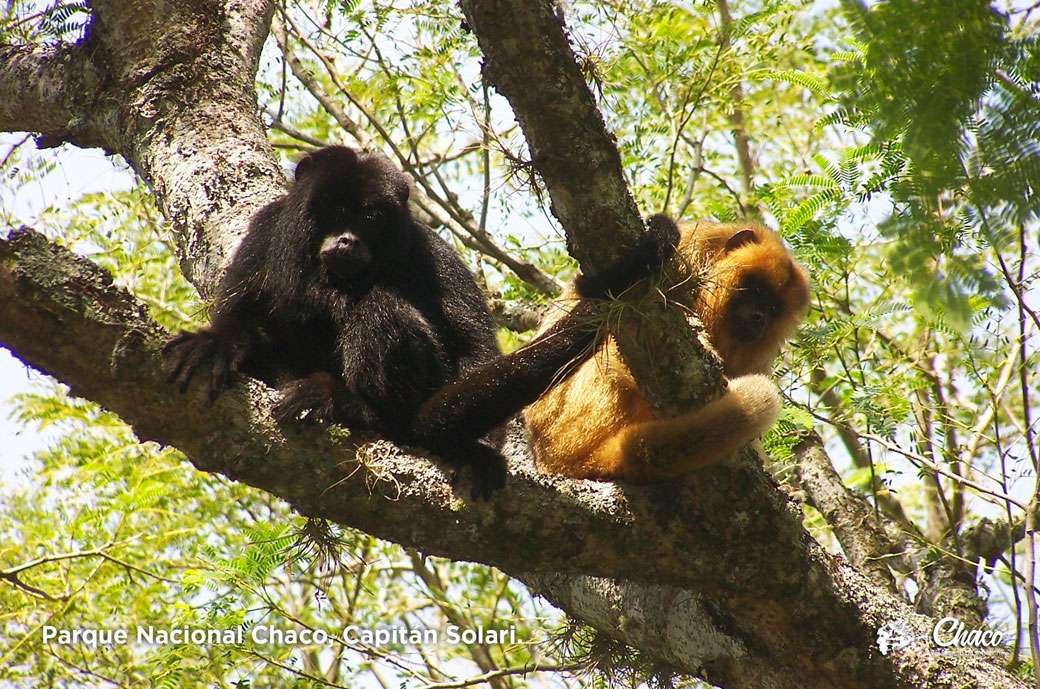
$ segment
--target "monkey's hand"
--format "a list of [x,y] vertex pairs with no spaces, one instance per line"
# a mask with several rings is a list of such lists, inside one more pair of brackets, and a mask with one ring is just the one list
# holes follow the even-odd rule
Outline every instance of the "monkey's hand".
[[335,421],[336,413],[337,382],[334,376],[326,372],[319,372],[306,377],[291,381],[278,388],[278,399],[273,408],[273,413],[277,421],[282,424],[307,423],[327,424]]
[[618,296],[638,281],[661,268],[675,252],[680,236],[680,231],[674,220],[663,214],[656,214],[648,218],[645,231],[634,251],[613,265],[595,274],[579,275],[574,282],[579,295],[586,298],[602,298],[608,295]]
[[212,403],[221,392],[229,387],[245,357],[246,345],[208,329],[195,332],[184,332],[170,338],[164,346],[162,351],[167,382],[178,386],[181,393],[185,392],[197,372],[204,377],[208,400]]
[[482,441],[477,441],[455,448],[443,456],[452,466],[451,481],[452,487],[456,487],[465,466],[471,468],[471,496],[473,500],[490,499],[494,493],[504,487],[506,476],[506,462],[502,452]]

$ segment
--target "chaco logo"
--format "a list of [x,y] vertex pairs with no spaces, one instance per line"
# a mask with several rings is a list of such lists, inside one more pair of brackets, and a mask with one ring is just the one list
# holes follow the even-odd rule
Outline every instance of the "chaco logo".
[[[1007,644],[1007,637],[1003,632],[987,627],[969,629],[958,619],[951,617],[944,617],[935,623],[930,638],[932,643],[940,648],[961,647],[998,647]],[[881,626],[877,633],[877,644],[882,655],[887,655],[894,650],[899,650],[922,638],[922,634],[915,632],[905,620],[892,620]]]
[[1007,640],[1004,633],[994,629],[986,627],[967,629],[961,621],[951,617],[944,617],[936,623],[931,635],[933,643],[941,647],[962,646],[981,647],[998,647],[1006,644]]

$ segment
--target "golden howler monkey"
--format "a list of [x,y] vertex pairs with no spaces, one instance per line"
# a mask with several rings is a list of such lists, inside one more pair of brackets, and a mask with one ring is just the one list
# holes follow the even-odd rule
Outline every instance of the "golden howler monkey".
[[[774,357],[808,310],[809,289],[805,274],[773,232],[759,225],[700,223],[682,226],[679,246],[664,272],[665,294],[698,315],[723,363],[729,387],[722,397],[692,412],[670,418],[657,418],[640,393],[611,336],[599,343],[598,350],[570,376],[526,409],[525,416],[539,470],[578,478],[619,479],[639,483],[667,480],[724,458],[763,433],[775,420],[780,407],[777,389],[769,376]],[[564,320],[575,302],[572,296],[542,324],[545,333]]]
[[[528,347],[500,357],[486,304],[472,276],[452,247],[428,227],[412,220],[408,210],[409,179],[382,156],[331,145],[301,159],[289,194],[265,206],[254,217],[217,290],[212,321],[207,328],[173,337],[165,348],[168,376],[184,390],[193,378],[203,378],[211,401],[239,371],[279,388],[275,414],[282,423],[303,420],[332,421],[430,449],[458,467],[472,466],[474,496],[484,496],[504,483],[503,424],[550,386],[563,366],[591,351],[595,335],[584,317],[564,319]],[[674,248],[679,232],[671,221],[657,217],[636,252],[596,278],[587,278],[580,293],[591,296],[622,288],[661,264]]]

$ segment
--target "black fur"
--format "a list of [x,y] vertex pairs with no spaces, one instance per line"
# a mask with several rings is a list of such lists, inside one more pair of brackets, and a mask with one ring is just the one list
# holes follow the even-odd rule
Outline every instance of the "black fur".
[[575,281],[575,287],[582,297],[596,298],[608,295],[619,296],[635,282],[642,277],[658,269],[674,253],[680,237],[679,227],[669,216],[662,214],[654,214],[647,220],[646,231],[633,251],[620,261],[603,271],[590,275],[580,274]]
[[[260,379],[280,390],[275,413],[280,422],[332,421],[378,433],[394,441],[419,445],[438,453],[457,466],[472,466],[474,496],[484,496],[504,484],[503,424],[552,385],[564,367],[589,353],[596,335],[581,307],[534,343],[510,355],[500,356],[484,299],[458,254],[429,228],[412,220],[407,209],[408,179],[381,156],[330,146],[306,156],[298,165],[291,192],[257,212],[219,287],[211,326],[194,333],[183,333],[169,340],[165,350],[168,377],[184,391],[193,378],[204,376],[208,397],[214,400],[238,372]],[[646,257],[628,266],[630,280],[643,276]],[[607,282],[618,285],[627,277],[618,273]]]

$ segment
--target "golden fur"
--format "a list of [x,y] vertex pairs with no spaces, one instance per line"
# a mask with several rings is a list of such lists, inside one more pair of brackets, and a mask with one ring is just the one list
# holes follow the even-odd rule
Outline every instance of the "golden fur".
[[[664,272],[667,297],[692,310],[705,325],[709,339],[723,361],[729,382],[725,395],[699,409],[673,418],[655,418],[609,335],[598,346],[596,354],[580,364],[572,374],[541,397],[524,412],[539,470],[579,478],[620,479],[638,483],[666,480],[726,457],[763,433],[775,420],[780,408],[778,392],[769,376],[774,358],[803,317],[808,306],[809,290],[804,273],[774,233],[760,225],[696,223],[682,226],[679,246]],[[771,293],[769,318],[754,342],[742,341],[733,324],[732,301],[751,277]],[[572,290],[542,323],[542,332],[571,309],[577,299]]]

